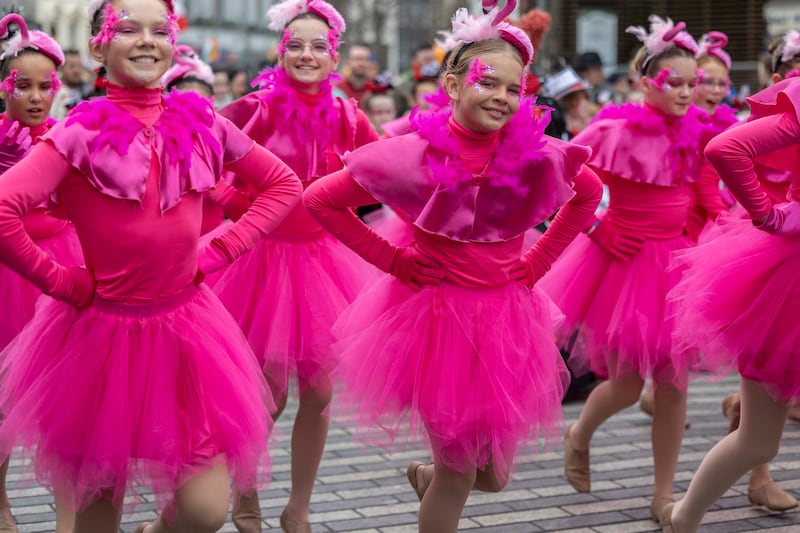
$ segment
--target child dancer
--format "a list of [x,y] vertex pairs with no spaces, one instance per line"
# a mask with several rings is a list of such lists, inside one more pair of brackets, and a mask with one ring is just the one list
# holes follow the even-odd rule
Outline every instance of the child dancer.
[[[470,490],[499,491],[508,483],[519,447],[553,433],[562,418],[560,405],[567,374],[553,340],[553,308],[547,298],[533,286],[591,216],[601,197],[600,180],[584,165],[588,150],[544,136],[547,121],[529,99],[521,99],[524,67],[532,58],[532,47],[525,33],[502,21],[516,2],[510,3],[476,19],[460,8],[453,20],[454,38],[460,42],[445,67],[443,86],[453,106],[416,115],[417,132],[368,145],[345,156],[346,168],[315,183],[305,193],[305,203],[323,226],[369,261],[389,274],[357,298],[334,326],[343,358],[339,373],[349,387],[344,399],[362,425],[384,427],[392,440],[404,425],[411,439],[424,432],[432,449],[434,464],[412,463],[406,473],[420,500],[419,532],[454,532]],[[377,201],[406,212],[414,226],[414,244],[396,248],[360,222],[350,209]],[[549,216],[561,205],[561,210],[545,236],[523,255],[523,233]]]
[[[800,175],[794,173],[786,203],[774,205],[756,173],[756,160],[800,151],[800,77],[782,81],[750,98],[751,120],[718,136],[707,146],[706,155],[751,218],[728,223],[724,235],[684,255],[689,267],[675,292],[680,320],[676,335],[699,346],[707,357],[724,363],[736,359],[741,376],[741,419],[738,431],[729,434],[707,454],[691,482],[686,497],[664,513],[665,531],[688,532],[697,531],[705,511],[748,470],[771,459],[777,453],[789,405],[800,401],[800,372],[796,360],[800,334],[796,317],[797,302],[800,297],[800,238]],[[783,55],[782,61],[792,60],[792,55]]]
[[[118,531],[123,495],[134,481],[151,486],[165,511],[153,525],[141,524],[137,532],[217,531],[226,519],[231,484],[250,491],[263,479],[259,468],[267,463],[266,443],[270,426],[268,411],[274,405],[250,349],[228,313],[206,285],[198,284],[204,274],[233,261],[282,219],[300,196],[300,183],[287,167],[213,112],[209,102],[190,92],[162,96],[159,80],[171,61],[177,26],[172,3],[159,0],[102,0],[91,5],[94,36],[89,47],[94,58],[108,69],[108,97],[82,103],[17,165],[0,176],[0,260],[52,297],[40,305],[32,321],[2,354],[0,404],[6,417],[0,425],[0,450],[5,458],[17,444],[36,455],[32,464],[39,482],[67,498],[77,512],[74,533]],[[203,193],[215,185],[224,167],[245,176],[261,193],[239,222],[197,254]],[[67,268],[52,260],[23,230],[23,216],[53,194],[75,224],[87,268]]]
[[[6,47],[0,63],[0,77],[3,81],[0,93],[6,105],[6,112],[0,119],[0,170],[5,171],[25,156],[31,148],[55,123],[48,115],[60,83],[57,70],[64,62],[64,55],[58,44],[44,32],[29,31],[25,22],[18,14],[9,14],[0,21],[0,33],[7,35],[10,23],[17,25],[19,30]],[[24,217],[24,228],[37,245],[56,261],[67,266],[75,266],[83,262],[79,243],[73,227],[66,220],[52,217],[45,212],[44,206],[37,206]],[[38,288],[11,270],[0,264],[0,291],[3,309],[0,327],[0,350],[21,332],[24,326],[33,316],[36,302],[41,294]],[[0,532],[17,532],[8,504],[5,482],[8,465],[8,457],[0,467]],[[72,519],[68,509],[58,506],[56,532],[61,533],[71,531]]]
[[[292,434],[292,486],[289,501],[281,516],[281,526],[287,531],[308,531],[310,498],[327,436],[328,422],[323,414],[331,399],[331,385],[328,375],[337,362],[332,345],[331,326],[362,286],[364,279],[370,276],[367,264],[325,232],[300,204],[273,234],[226,270],[212,287],[237,321],[262,364],[265,375],[278,404],[277,419],[285,406],[290,375],[298,376],[300,403]],[[278,50],[278,67],[262,72],[253,83],[263,87],[220,110],[256,142],[274,152],[295,171],[306,185],[318,177],[341,168],[341,154],[378,139],[367,118],[353,101],[334,97],[331,91],[340,57],[337,49],[346,24],[334,7],[321,0],[286,0],[268,10],[269,27],[283,34]],[[233,520],[241,533],[248,533],[262,530],[257,494],[246,494]],[[242,188],[241,180],[235,179],[233,185]]]
[[568,318],[560,333],[563,344],[574,343],[573,354],[588,357],[595,375],[609,378],[591,392],[577,422],[568,428],[565,438],[565,473],[568,481],[580,492],[590,492],[589,447],[593,433],[609,417],[639,400],[645,378],[651,377],[655,385],[655,411],[651,430],[656,478],[650,513],[656,521],[663,506],[672,501],[673,480],[685,422],[687,367],[670,343],[672,327],[665,309],[665,297],[680,275],[666,271],[671,252],[692,244],[682,235],[691,198],[691,184],[699,178],[701,144],[699,111],[691,104],[698,78],[695,56],[697,45],[684,29],[686,25],[650,16],[651,33],[638,26],[627,29],[645,43],[636,58],[645,97],[645,104],[603,108],[594,123],[572,141],[593,148],[589,165],[598,172],[610,189],[610,204],[603,218],[592,222],[542,281],[542,287]]

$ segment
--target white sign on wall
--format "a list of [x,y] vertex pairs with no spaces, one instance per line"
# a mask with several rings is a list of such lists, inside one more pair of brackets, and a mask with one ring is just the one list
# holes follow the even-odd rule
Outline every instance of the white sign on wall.
[[617,43],[618,17],[610,11],[594,10],[581,10],[578,14],[576,31],[577,35],[576,50],[578,54],[593,51],[599,53],[605,68],[617,66]]

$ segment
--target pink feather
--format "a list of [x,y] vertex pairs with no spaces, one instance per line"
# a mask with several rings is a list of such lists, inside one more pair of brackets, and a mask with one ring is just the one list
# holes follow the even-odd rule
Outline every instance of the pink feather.
[[787,62],[796,56],[800,55],[800,33],[796,30],[789,30],[784,37],[784,46],[781,58],[781,62]]
[[286,25],[299,15],[308,12],[316,14],[325,20],[331,29],[341,35],[346,29],[346,25],[344,20],[340,13],[330,4],[322,0],[284,0],[284,1],[271,7],[267,12],[268,28],[276,31],[280,31],[286,27]]
[[708,56],[713,57],[719,60],[725,65],[727,69],[731,69],[731,57],[722,49],[727,45],[728,41],[727,35],[721,32],[713,31],[707,34],[702,36],[698,45],[698,50],[696,54],[696,58]]
[[0,19],[0,36],[4,37],[9,34],[9,24],[16,24],[19,28],[19,32],[10,39],[5,48],[1,57],[14,57],[19,54],[22,50],[29,49],[37,50],[54,61],[58,67],[62,66],[65,60],[63,52],[58,43],[45,33],[37,30],[30,32],[24,19],[19,14],[11,13]]
[[625,31],[632,34],[638,38],[648,50],[648,56],[651,58],[659,55],[674,46],[678,46],[688,51],[694,55],[697,51],[697,45],[692,37],[684,29],[686,24],[680,21],[676,26],[670,18],[662,19],[656,15],[649,16],[650,26],[649,32],[640,26],[629,26]]

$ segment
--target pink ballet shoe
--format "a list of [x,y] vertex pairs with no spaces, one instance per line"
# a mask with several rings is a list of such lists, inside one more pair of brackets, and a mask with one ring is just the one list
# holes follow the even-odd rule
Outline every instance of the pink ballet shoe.
[[2,507],[0,510],[0,533],[18,533],[18,529],[14,518],[9,507]]
[[663,525],[662,521],[665,510],[669,505],[670,511],[674,503],[674,499],[671,497],[654,497],[651,501],[650,508],[651,518],[660,525]]
[[422,483],[419,483],[417,473],[419,468],[424,468],[427,464],[415,460],[414,462],[410,463],[407,469],[407,476],[409,483],[415,492],[421,502],[429,485],[424,483],[424,469],[423,472]]
[[765,507],[773,511],[785,511],[794,508],[798,506],[798,500],[788,493],[781,489],[775,482],[770,482],[757,489],[748,489],[748,500],[752,505]]
[[258,496],[257,492],[248,495],[240,494],[238,507],[233,511],[232,519],[237,529],[240,533],[261,533],[262,529],[262,518]]
[[577,491],[586,493],[591,491],[591,478],[589,450],[579,451],[573,448],[571,441],[571,431],[575,424],[568,427],[564,437],[565,457],[564,462],[565,476],[567,480]]
[[310,522],[302,522],[288,518],[287,509],[284,509],[280,517],[280,526],[285,533],[312,533]]

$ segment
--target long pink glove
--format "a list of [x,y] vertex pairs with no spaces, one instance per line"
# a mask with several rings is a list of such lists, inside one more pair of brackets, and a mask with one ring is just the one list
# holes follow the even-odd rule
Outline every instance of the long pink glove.
[[706,156],[715,168],[732,193],[748,213],[755,224],[767,222],[770,216],[772,203],[763,187],[759,184],[753,162],[754,158],[797,143],[800,138],[800,126],[794,116],[787,113],[769,116],[746,123],[730,129],[720,134],[710,141],[705,151]]
[[403,282],[416,287],[439,284],[444,276],[444,272],[436,261],[424,256],[413,247],[397,247],[386,241],[357,218],[351,208],[378,203],[368,192],[355,181],[347,170],[343,169],[318,180],[308,187],[303,197],[306,207],[323,227],[366,260],[383,271],[391,274]]
[[755,226],[766,232],[778,235],[795,236],[800,236],[800,202],[793,201],[786,204],[771,207],[766,219],[762,222],[754,221]]
[[585,165],[582,170],[575,178],[573,184],[575,194],[571,200],[562,206],[552,223],[545,233],[511,270],[509,278],[513,281],[521,282],[532,288],[538,280],[548,271],[553,263],[570,243],[594,217],[594,212],[602,197],[602,185],[596,174]]
[[620,261],[626,261],[639,253],[643,249],[644,243],[644,239],[638,236],[627,234],[618,229],[610,222],[598,219],[595,219],[594,223],[585,230],[589,238],[602,249]]
[[207,193],[208,198],[221,207],[226,217],[234,221],[237,221],[252,207],[253,201],[248,194],[238,189],[224,181],[220,180],[216,185],[215,189]]
[[6,119],[0,125],[0,172],[4,172],[19,161],[30,151],[32,144],[32,140],[29,128],[21,126],[19,122]]
[[[224,255],[228,265],[237,258],[250,249],[264,236],[278,226],[300,199],[302,194],[302,184],[288,166],[266,149],[256,145],[247,155],[236,161],[225,166],[226,170],[234,172],[254,187],[259,192],[252,204],[229,230],[210,241],[216,250]],[[214,264],[219,268],[223,267],[210,261],[205,265]]]

